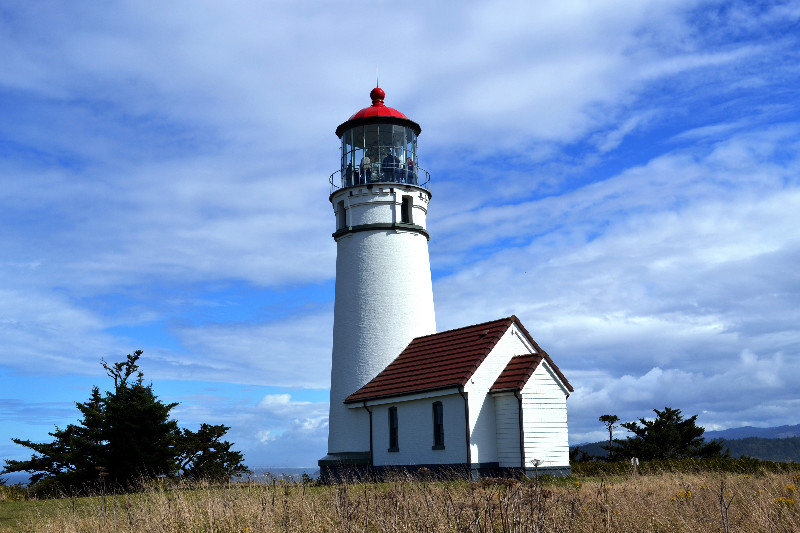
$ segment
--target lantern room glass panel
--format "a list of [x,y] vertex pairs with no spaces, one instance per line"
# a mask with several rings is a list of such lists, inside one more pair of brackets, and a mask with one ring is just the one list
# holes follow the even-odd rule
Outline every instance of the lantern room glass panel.
[[346,130],[342,135],[341,173],[343,187],[376,182],[417,183],[416,135],[411,129],[403,126],[390,124],[373,124],[375,125],[357,126]]
[[357,126],[348,130],[351,134],[352,138],[352,153],[351,160],[353,171],[353,185],[365,183],[362,172],[361,171],[360,164],[365,154],[364,149],[364,126]]
[[368,125],[364,127],[365,134],[364,137],[364,155],[360,161],[362,176],[367,183],[378,181],[379,177],[380,152],[379,147],[379,125]]
[[344,186],[350,186],[354,184],[353,166],[352,163],[352,153],[353,149],[352,144],[352,130],[346,130],[342,136],[342,180]]

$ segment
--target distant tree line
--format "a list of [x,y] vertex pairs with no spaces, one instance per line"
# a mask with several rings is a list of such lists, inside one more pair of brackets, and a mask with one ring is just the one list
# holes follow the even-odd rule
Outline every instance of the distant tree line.
[[222,439],[230,427],[203,423],[197,431],[179,428],[177,422],[169,417],[177,403],[164,403],[153,393],[152,384],[145,384],[137,363],[142,354],[140,350],[126,356],[126,361],[110,364],[103,361],[102,366],[113,381],[113,388],[103,394],[95,386],[87,402],[75,402],[80,415],[80,421],[49,433],[53,438],[52,442],[38,443],[16,437],[12,441],[34,451],[29,460],[6,460],[2,473],[29,472],[33,490],[42,493],[89,491],[102,489],[115,491],[135,489],[141,482],[158,477],[221,480],[247,472],[241,452],[232,450],[233,444]]
[[[594,456],[579,446],[571,451],[571,459],[575,461],[601,460],[614,461],[637,458],[641,461],[679,459],[724,457],[728,455],[720,440],[706,441],[702,436],[705,430],[696,424],[697,414],[685,419],[680,409],[666,407],[662,410],[653,409],[656,416],[651,421],[645,418],[616,425],[619,420],[619,416],[607,414],[599,417],[599,421],[605,425],[609,435],[608,443],[598,445],[606,452],[600,456]],[[613,430],[618,427],[626,429],[632,434],[625,439],[613,438]]]
[[[606,414],[599,417],[609,434],[608,440],[570,447],[571,462],[603,461],[608,462],[628,460],[634,456],[642,460],[665,460],[687,458],[714,458],[725,457],[746,458],[777,462],[800,462],[800,436],[777,438],[757,437],[717,439],[707,443],[703,437],[704,429],[696,424],[696,416],[684,420],[680,410],[666,407],[663,411],[653,410],[657,417],[653,420],[640,419],[636,422],[617,424],[620,419],[617,415]],[[620,427],[630,430],[632,435],[623,440],[613,438],[614,430]]]

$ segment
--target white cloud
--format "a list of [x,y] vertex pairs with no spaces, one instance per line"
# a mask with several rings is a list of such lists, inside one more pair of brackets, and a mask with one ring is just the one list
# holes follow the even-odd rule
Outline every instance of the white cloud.
[[645,112],[633,116],[624,121],[621,125],[613,130],[602,135],[597,135],[597,140],[598,150],[602,153],[616,149],[621,144],[625,137],[652,118],[653,112]]
[[[531,145],[531,140],[572,142],[599,129],[601,151],[610,150],[645,119],[641,112],[624,113],[632,95],[642,89],[642,68],[666,62],[674,66],[656,68],[659,78],[702,65],[723,65],[759,51],[751,46],[696,57],[663,44],[694,39],[683,3],[630,2],[617,5],[509,2],[506,9],[480,2],[457,13],[437,8],[392,8],[396,26],[420,37],[386,41],[379,26],[360,24],[360,6],[320,7],[312,17],[281,6],[243,3],[221,9],[211,3],[186,9],[157,9],[137,3],[93,10],[84,7],[26,8],[15,21],[18,39],[6,39],[1,46],[23,66],[5,73],[5,84],[23,88],[48,101],[50,128],[14,124],[14,138],[53,157],[64,156],[86,162],[76,170],[7,167],[7,172],[23,174],[11,183],[24,209],[58,214],[60,220],[38,253],[16,252],[42,264],[42,278],[87,290],[159,279],[241,279],[268,286],[328,279],[332,276],[331,213],[325,199],[325,178],[337,162],[334,126],[367,100],[364,93],[353,94],[341,74],[383,57],[431,57],[411,67],[402,63],[383,70],[398,94],[393,104],[424,120],[429,155],[455,143],[476,154]],[[359,49],[359,59],[343,64],[342,49],[318,44],[347,34],[349,28],[365,42],[382,42],[381,50]],[[525,177],[504,180],[509,188],[533,181]],[[329,75],[343,84],[318,84]],[[14,250],[25,232],[6,244]],[[430,56],[431,41],[442,45]],[[262,31],[266,19],[271,32]]]
[[262,430],[256,433],[259,440],[264,444],[268,443],[273,442],[279,437],[274,431],[266,430]]
[[187,368],[181,367],[186,361],[182,358],[177,360],[174,369],[184,379],[210,379],[230,382],[291,387],[324,388],[329,386],[330,376],[330,337],[332,330],[332,313],[310,313],[261,324],[223,324],[181,328],[178,332],[183,344],[191,354],[196,366]]
[[45,374],[97,372],[99,358],[112,353],[127,353],[118,340],[103,331],[104,319],[94,313],[71,304],[68,299],[56,293],[44,293],[29,289],[3,289],[0,285],[0,338],[2,342],[0,353],[0,364],[9,367],[14,367]]
[[328,402],[312,402],[292,399],[290,394],[270,394],[263,397],[257,405],[257,409],[272,417],[290,422],[295,428],[305,430],[315,428],[327,422],[328,412]]
[[[257,428],[256,434],[262,445],[252,450],[249,464],[255,464],[263,466],[281,464],[288,466],[315,466],[317,461],[324,453],[327,436],[328,402],[314,402],[293,400],[290,394],[273,394],[262,397],[251,420],[252,427]],[[280,457],[283,462],[277,463],[274,457]]]
[[[271,394],[269,395],[265,395],[260,401],[258,405],[259,408],[269,410],[273,410],[276,408],[284,408],[290,404],[291,400],[291,394]],[[308,403],[307,401],[302,403]]]
[[222,423],[231,427],[225,438],[234,443],[236,449],[244,451],[246,463],[252,467],[279,466],[291,466],[314,467],[318,459],[324,455],[327,438],[328,402],[304,400],[295,398],[308,397],[309,391],[298,390],[290,393],[270,393],[254,399],[235,399],[224,394],[199,394],[186,397],[171,397],[164,400],[181,402],[173,413],[181,425],[192,427],[202,422]]

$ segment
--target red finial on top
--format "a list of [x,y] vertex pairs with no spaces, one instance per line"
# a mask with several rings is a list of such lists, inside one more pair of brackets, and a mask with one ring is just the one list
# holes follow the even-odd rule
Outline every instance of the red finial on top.
[[372,100],[372,106],[384,106],[385,91],[379,87],[375,87],[370,93],[370,97]]

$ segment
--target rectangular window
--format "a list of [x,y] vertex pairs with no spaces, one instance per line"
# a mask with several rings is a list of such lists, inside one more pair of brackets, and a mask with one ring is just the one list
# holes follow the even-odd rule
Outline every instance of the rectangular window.
[[442,403],[437,401],[433,403],[433,432],[434,442],[433,449],[444,449],[444,432],[443,409]]
[[401,223],[412,223],[412,196],[403,196],[402,200],[401,211]]
[[345,228],[346,224],[346,213],[344,203],[344,201],[338,201],[336,209],[336,216],[337,230]]
[[389,452],[395,452],[399,451],[398,440],[398,424],[397,407],[390,407],[388,411],[389,423]]

